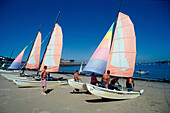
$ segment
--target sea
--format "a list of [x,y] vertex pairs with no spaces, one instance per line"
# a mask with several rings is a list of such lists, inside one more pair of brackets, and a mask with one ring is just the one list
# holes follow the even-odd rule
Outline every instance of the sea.
[[[170,81],[170,64],[160,64],[156,63],[158,64],[154,63],[156,64],[139,64],[137,65],[136,63],[134,72],[133,77],[145,79],[158,80],[159,82],[159,80],[161,81],[167,79],[169,79]],[[80,68],[80,66],[70,66],[68,67],[61,67],[59,68],[59,72],[66,72],[73,73],[76,71],[74,70],[79,70]],[[148,74],[136,74],[135,72],[140,70],[143,71],[148,71]],[[87,74],[90,74],[88,71]],[[81,67],[83,68],[86,66]]]

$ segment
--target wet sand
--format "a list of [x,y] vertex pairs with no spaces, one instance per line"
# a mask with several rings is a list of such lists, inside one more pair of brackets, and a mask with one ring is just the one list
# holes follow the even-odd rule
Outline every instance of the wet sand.
[[[6,79],[1,76],[0,77],[0,113],[106,113],[104,112],[111,113],[170,113],[170,83],[153,82],[137,80],[135,80],[135,90],[145,89],[144,90],[146,91],[139,97],[134,99],[126,100],[117,100],[103,99],[100,97],[96,97],[98,96],[91,95],[85,92],[76,93],[72,93],[73,88],[68,85],[65,85],[49,87],[47,85],[47,90],[48,94],[45,96],[41,95],[41,87],[31,87],[33,88],[20,87],[16,85],[11,81],[6,80]],[[61,74],[51,74],[55,77],[63,77],[68,79],[72,78],[72,77]],[[80,76],[80,77],[84,82],[88,82],[90,81],[90,77],[88,77]]]

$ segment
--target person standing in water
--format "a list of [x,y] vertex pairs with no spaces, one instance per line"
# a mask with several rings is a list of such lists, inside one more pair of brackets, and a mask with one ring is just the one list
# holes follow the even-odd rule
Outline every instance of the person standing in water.
[[47,84],[46,83],[46,79],[48,72],[45,70],[47,70],[47,66],[44,66],[44,68],[40,75],[41,76],[42,90],[41,94],[44,95],[46,95],[45,91],[46,91]]
[[104,74],[102,78],[102,87],[107,88],[108,88],[108,87],[110,80],[110,70],[107,70],[107,73]]

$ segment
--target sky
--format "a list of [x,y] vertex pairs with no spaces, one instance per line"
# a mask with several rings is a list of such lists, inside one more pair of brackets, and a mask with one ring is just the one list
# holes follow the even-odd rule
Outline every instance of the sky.
[[[40,25],[42,22],[42,26],[40,30],[42,34],[42,39],[44,39],[47,35],[53,29],[59,10],[61,12],[58,23],[62,28],[63,34],[63,43],[62,58],[69,59],[73,59],[78,62],[81,61],[88,61],[102,40],[110,26],[116,19],[117,14],[119,6],[120,0],[0,0],[0,52],[0,56],[4,56],[9,57],[14,48],[14,52],[11,58],[15,58],[30,41],[34,40],[37,34]],[[120,11],[130,17],[135,27],[137,56],[136,57],[136,62],[152,62],[157,61],[170,60],[170,26],[170,0],[122,0],[122,5]],[[31,43],[24,53],[23,60],[27,60],[27,59],[32,46]],[[48,41],[49,36],[42,45],[41,57],[42,57]]]

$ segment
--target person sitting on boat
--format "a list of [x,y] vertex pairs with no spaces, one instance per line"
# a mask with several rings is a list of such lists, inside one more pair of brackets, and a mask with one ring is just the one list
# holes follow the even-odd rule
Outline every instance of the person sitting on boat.
[[74,80],[78,82],[79,82],[79,79],[82,83],[83,82],[79,77],[79,70],[76,70],[74,74]]
[[44,66],[44,70],[42,71],[40,75],[41,77],[42,89],[42,93],[40,94],[45,95],[46,95],[45,91],[47,86],[46,83],[46,77],[48,73],[46,70],[47,70],[47,66]]
[[131,89],[128,89],[128,91],[132,91],[132,87],[133,89],[135,84],[134,83],[134,82],[131,77],[129,78],[127,78],[126,81],[126,87]]
[[91,83],[92,85],[96,85],[97,82],[99,85],[99,82],[96,77],[94,73],[92,73],[91,76]]
[[110,89],[114,89],[119,90],[117,86],[116,87],[116,82],[120,88],[121,86],[118,81],[120,79],[118,78],[113,78],[110,83],[108,88]]
[[[79,71],[77,69],[74,74],[74,80],[77,82],[79,82],[79,79],[82,83],[83,82],[79,77]],[[74,87],[73,92],[76,92],[80,90],[75,88]]]
[[108,88],[108,87],[110,80],[110,70],[107,70],[107,73],[104,74],[102,78],[102,87],[107,88]]
[[115,85],[117,82],[118,86],[120,86],[119,81],[118,83],[119,78],[113,78],[110,83],[111,85]]

